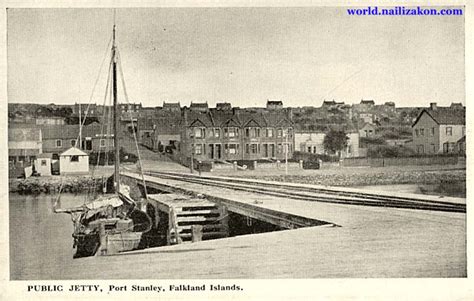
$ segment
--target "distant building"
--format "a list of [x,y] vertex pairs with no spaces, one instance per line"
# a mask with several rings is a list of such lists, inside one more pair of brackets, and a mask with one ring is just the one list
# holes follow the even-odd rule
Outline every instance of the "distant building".
[[359,133],[360,137],[373,137],[375,134],[375,127],[373,124],[369,123],[365,123],[359,130]]
[[190,106],[190,110],[192,111],[201,112],[207,112],[209,109],[208,103],[207,102],[203,103],[197,103],[191,102]]
[[74,147],[72,147],[67,150],[59,155],[59,166],[61,175],[76,174],[87,174],[89,171],[89,158],[88,154]]
[[[317,154],[327,154],[327,152],[324,148],[324,141],[326,134],[325,132],[309,131],[295,131],[295,147],[297,151],[308,153]],[[352,131],[346,134],[349,139],[347,140],[348,146],[341,153],[341,158],[358,157],[359,155],[359,133],[356,131]]]
[[232,108],[231,103],[224,102],[222,103],[217,103],[216,106],[216,110],[231,110]]
[[269,110],[282,109],[283,107],[283,102],[280,100],[267,100],[266,108]]
[[456,152],[456,145],[461,138],[465,136],[465,108],[453,107],[438,107],[436,103],[431,103],[429,109],[423,109],[412,126],[413,138],[413,147],[415,152],[419,154],[454,153]]
[[40,128],[34,127],[12,127],[8,129],[8,146],[9,162],[13,164],[28,165],[32,164],[36,157],[43,152],[42,141],[42,132]]
[[113,136],[111,127],[106,125],[93,124],[82,127],[82,132],[81,143],[79,144],[77,140],[79,137],[79,125],[45,126],[41,126],[43,145],[43,152],[53,153],[53,159],[57,159],[60,154],[72,147],[77,147],[87,152],[94,152],[112,150],[114,149],[113,145]]
[[35,122],[37,126],[38,125],[62,125],[66,124],[65,119],[64,117],[37,117]]
[[163,102],[163,105],[162,110],[172,112],[179,112],[181,111],[181,107],[179,102],[175,103],[169,103]]
[[184,114],[179,151],[183,160],[188,160],[192,152],[195,159],[203,161],[236,160],[284,159],[287,149],[288,159],[292,157],[294,148],[293,123],[286,111],[261,112],[234,108],[233,110],[211,110],[205,113],[188,110],[184,110]]

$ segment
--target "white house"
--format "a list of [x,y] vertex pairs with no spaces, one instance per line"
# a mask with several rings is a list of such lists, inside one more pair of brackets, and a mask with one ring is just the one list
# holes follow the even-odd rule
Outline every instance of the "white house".
[[51,163],[52,165],[52,153],[43,153],[38,155],[35,161],[35,169],[37,173],[41,176],[51,176],[52,172]]
[[69,174],[85,174],[89,172],[89,156],[84,152],[74,147],[72,147],[60,154],[59,158],[60,160],[60,175]]
[[[323,143],[326,135],[324,132],[308,131],[295,131],[295,150],[297,151],[316,154],[326,154]],[[356,131],[345,134],[349,138],[347,141],[348,144],[345,150],[342,151],[341,156],[342,158],[355,157],[359,157],[359,133]]]

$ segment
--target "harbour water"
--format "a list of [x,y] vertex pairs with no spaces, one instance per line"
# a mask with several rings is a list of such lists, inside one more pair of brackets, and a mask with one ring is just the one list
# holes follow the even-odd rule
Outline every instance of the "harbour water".
[[[45,275],[55,275],[61,278],[61,272],[56,268],[72,264],[73,258],[73,241],[72,237],[73,227],[70,215],[66,214],[55,214],[52,207],[58,195],[48,195],[42,194],[37,196],[9,193],[9,211],[10,225],[9,229],[10,245],[10,280],[33,279],[44,279]],[[69,207],[82,204],[86,200],[86,195],[78,194],[61,194],[61,207]]]

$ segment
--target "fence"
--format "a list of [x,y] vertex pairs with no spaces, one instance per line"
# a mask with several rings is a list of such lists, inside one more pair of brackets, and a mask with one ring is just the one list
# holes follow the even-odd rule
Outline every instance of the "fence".
[[348,167],[363,166],[377,167],[390,166],[420,165],[453,165],[458,164],[458,156],[434,156],[432,157],[413,157],[391,158],[347,158],[342,161],[342,166]]

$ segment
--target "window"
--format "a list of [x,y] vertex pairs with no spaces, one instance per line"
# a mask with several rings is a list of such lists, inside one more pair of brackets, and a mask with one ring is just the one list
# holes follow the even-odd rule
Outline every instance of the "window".
[[41,166],[47,166],[47,160],[41,160]]
[[424,152],[424,145],[418,145],[417,148],[417,153],[419,154],[423,154]]
[[195,144],[194,146],[195,154],[197,155],[201,155],[203,152],[202,144]]
[[424,136],[424,129],[421,129],[419,130],[420,136]]
[[219,138],[220,136],[220,130],[221,129],[218,128],[214,129],[214,136],[215,138]]
[[79,156],[78,155],[75,155],[71,156],[71,157],[70,161],[73,162],[79,162]]
[[279,138],[283,136],[283,131],[280,127],[278,130],[277,128],[277,137]]
[[312,147],[310,145],[308,148],[308,153],[312,153],[311,152]]
[[417,129],[415,129],[415,136],[418,137],[419,135],[419,130]]
[[257,128],[255,129],[256,133],[256,137],[260,137],[260,128]]
[[435,134],[435,128],[431,128],[431,136],[434,136]]
[[250,147],[251,154],[257,154],[258,152],[258,145],[256,144],[251,144]]
[[74,147],[76,146],[76,141],[77,140],[73,139],[69,142],[71,142],[71,146]]
[[273,129],[271,128],[267,128],[266,131],[266,137],[273,137]]
[[194,137],[197,138],[205,138],[205,129],[203,128],[195,128],[194,131],[194,135],[195,133]]
[[446,127],[446,135],[448,136],[452,136],[452,127]]
[[88,150],[92,150],[92,138],[90,137],[86,137],[85,140],[85,149]]
[[432,153],[436,153],[436,145],[435,144],[431,144],[431,147]]
[[62,146],[62,140],[58,139],[57,141],[56,139],[56,148],[61,148]]
[[234,144],[229,144],[228,147],[228,153],[231,154],[237,154],[238,152],[238,145]]
[[250,148],[249,144],[246,144],[246,153],[249,154],[250,152]]
[[100,139],[100,147],[105,147],[105,139]]
[[59,154],[55,153],[52,154],[52,159],[54,160],[58,160],[59,158]]
[[245,135],[246,137],[250,137],[250,128],[246,128],[245,131]]

